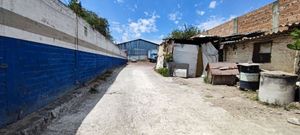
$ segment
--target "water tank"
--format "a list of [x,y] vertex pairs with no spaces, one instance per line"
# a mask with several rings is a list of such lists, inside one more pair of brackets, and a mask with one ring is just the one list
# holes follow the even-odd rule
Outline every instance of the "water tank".
[[281,105],[285,105],[290,103],[294,101],[295,95],[295,88],[297,79],[297,75],[284,72],[280,71],[269,71],[267,72],[263,72],[261,73],[259,93],[258,96],[260,101],[272,104]]
[[240,89],[252,90],[256,90],[259,89],[259,75],[260,71],[259,64],[255,64],[241,63],[242,64],[238,64],[239,69],[240,73]]

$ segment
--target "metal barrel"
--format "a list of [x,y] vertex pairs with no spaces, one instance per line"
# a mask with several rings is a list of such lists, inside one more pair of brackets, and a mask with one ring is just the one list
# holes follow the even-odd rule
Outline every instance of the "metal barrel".
[[259,77],[260,69],[258,64],[239,64],[240,78],[240,89],[253,90],[258,90],[259,88]]

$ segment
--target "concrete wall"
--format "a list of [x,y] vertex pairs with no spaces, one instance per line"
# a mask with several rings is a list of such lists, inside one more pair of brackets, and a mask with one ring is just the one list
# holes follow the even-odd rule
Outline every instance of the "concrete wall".
[[296,54],[296,51],[288,49],[286,45],[292,42],[292,38],[291,37],[287,35],[281,35],[283,36],[278,35],[280,36],[275,36],[271,38],[259,39],[242,43],[239,43],[230,45],[226,45],[224,49],[225,61],[230,62],[240,62],[238,63],[252,62],[253,50],[255,42],[256,43],[268,41],[272,41],[272,42],[271,63],[259,63],[262,65],[260,66],[262,69],[271,70],[278,70],[287,72],[292,73],[294,73],[294,62]]
[[[57,0],[1,0],[0,3],[0,93],[0,127],[16,121],[50,103],[57,98],[106,71],[106,70],[126,64],[126,55],[114,44],[99,33],[95,31],[83,20],[78,17],[78,28],[76,16],[71,10]],[[88,34],[84,35],[84,27],[88,29]]]
[[[231,35],[237,33],[248,33],[258,31],[272,32],[276,31],[281,28],[279,27],[282,25],[290,24],[291,23],[300,22],[300,0],[279,0],[274,2],[256,10],[239,17],[236,18],[218,26],[207,31],[207,34],[211,35],[226,36]],[[235,21],[237,21],[236,24],[238,26],[235,26]]]

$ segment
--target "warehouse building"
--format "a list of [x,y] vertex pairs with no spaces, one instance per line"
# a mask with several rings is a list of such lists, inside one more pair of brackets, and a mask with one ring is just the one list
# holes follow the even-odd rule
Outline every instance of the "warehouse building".
[[138,39],[134,40],[118,44],[119,48],[127,53],[128,57],[128,60],[147,60],[148,52],[150,50],[157,50],[159,45],[155,43],[141,39]]

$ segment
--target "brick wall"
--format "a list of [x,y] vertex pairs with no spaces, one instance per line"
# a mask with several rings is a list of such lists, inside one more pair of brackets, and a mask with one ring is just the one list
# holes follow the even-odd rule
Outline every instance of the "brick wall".
[[[262,31],[271,32],[275,30],[281,25],[285,25],[289,23],[291,23],[300,22],[300,0],[279,0],[274,2],[256,10],[246,14],[237,18],[238,24],[237,22],[238,27],[237,28],[238,33],[246,33],[258,31]],[[213,35],[224,36],[230,35],[234,34],[234,21],[232,20],[230,21],[225,23],[218,26],[207,31],[207,34]],[[278,7],[278,11],[277,9],[276,7]]]
[[241,33],[245,33],[259,31],[270,31],[272,28],[272,4],[267,5],[253,12],[251,12],[243,16],[239,17],[238,18],[238,32]]
[[279,0],[280,18],[279,16],[280,24],[280,25],[284,25],[290,23],[299,22],[300,20],[300,0]]
[[240,62],[238,63],[252,62],[253,50],[254,43],[269,41],[271,40],[273,44],[272,45],[271,59],[271,63],[261,63],[261,67],[262,69],[271,70],[278,70],[287,72],[292,73],[294,73],[294,62],[296,54],[296,51],[291,50],[286,47],[286,45],[292,42],[292,38],[290,36],[284,35],[286,36],[278,36],[270,38],[266,38],[261,40],[254,40],[250,42],[239,43],[234,45],[226,45],[225,49],[224,50],[225,57],[225,61],[230,62]]
[[234,32],[234,21],[232,20],[230,21],[225,23],[209,30],[208,29],[208,34],[211,35],[216,35],[223,36],[232,35]]

